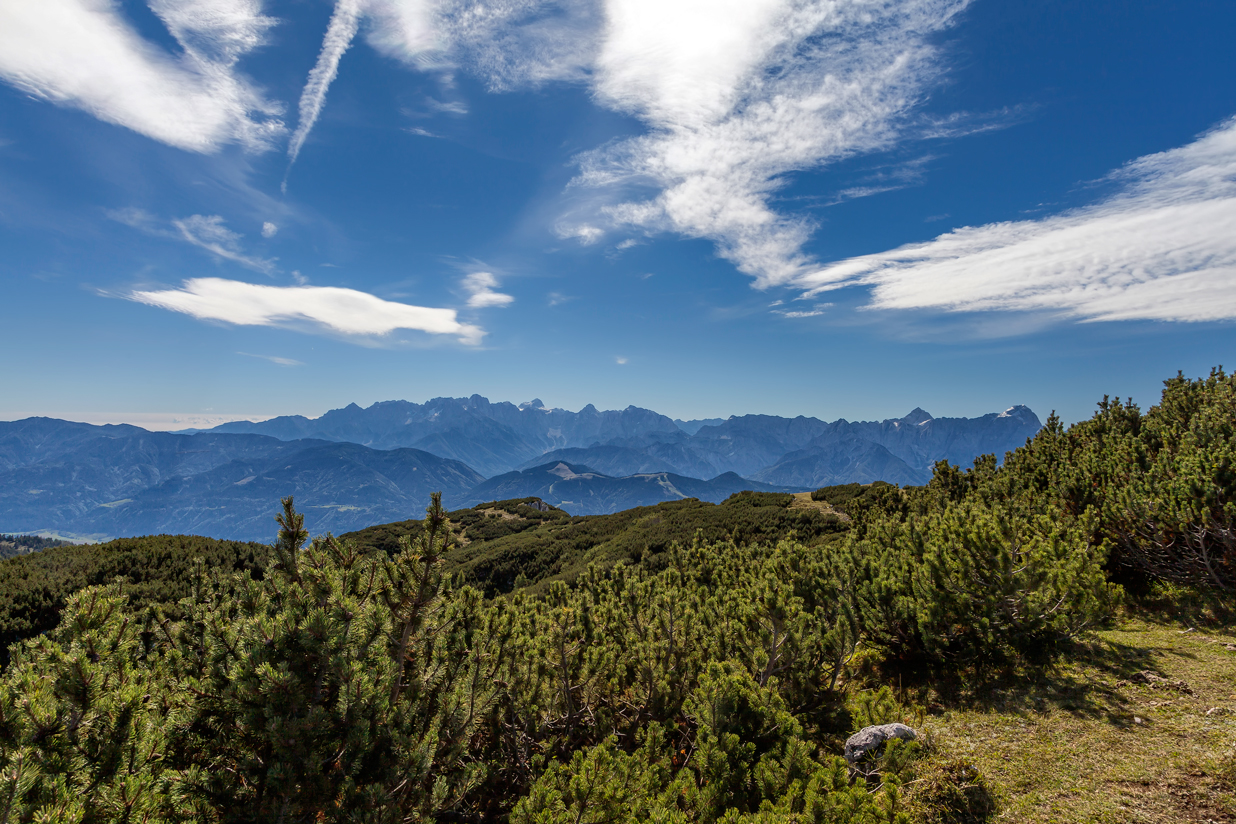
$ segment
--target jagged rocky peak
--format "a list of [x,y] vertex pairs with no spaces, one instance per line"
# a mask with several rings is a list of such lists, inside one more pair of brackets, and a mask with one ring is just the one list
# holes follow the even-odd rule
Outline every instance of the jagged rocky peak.
[[1038,421],[1037,416],[1028,406],[1018,404],[1011,407],[998,414],[998,417],[1011,417]]
[[917,407],[909,413],[901,418],[901,422],[917,425],[934,419],[931,415],[920,407]]

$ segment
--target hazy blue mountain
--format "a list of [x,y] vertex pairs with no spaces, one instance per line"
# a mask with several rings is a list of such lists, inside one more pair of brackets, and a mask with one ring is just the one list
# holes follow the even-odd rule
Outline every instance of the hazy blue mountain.
[[562,462],[592,467],[597,471],[612,477],[620,477],[639,474],[673,472],[677,467],[642,450],[623,446],[610,445],[598,446],[589,447],[574,447],[550,451],[520,466],[519,470],[529,469],[553,462]]
[[418,450],[378,451],[355,445],[305,439],[286,442],[270,436],[208,432],[191,435],[153,432],[130,426],[93,426],[44,418],[0,423],[0,532],[52,531],[63,534],[123,536],[163,531],[196,532],[213,537],[267,540],[272,534],[269,520],[282,495],[296,494],[299,504],[324,509],[315,529],[350,529],[380,521],[389,515],[404,518],[421,512],[430,492],[441,489],[448,501],[456,500],[484,478],[465,465]]
[[930,473],[914,469],[881,445],[857,438],[810,446],[787,453],[777,463],[754,474],[753,480],[783,485],[814,488],[845,483],[869,483],[880,480],[901,485],[922,485],[930,479]]
[[709,418],[707,419],[700,419],[688,420],[674,419],[674,423],[682,430],[693,436],[702,426],[718,425],[724,422],[725,418]]
[[375,450],[352,443],[320,443],[268,461],[233,461],[192,477],[172,479],[135,495],[130,502],[94,510],[78,521],[86,532],[123,535],[181,532],[242,540],[271,540],[277,530],[273,520],[281,497],[294,494],[298,510],[302,511],[315,534],[328,531],[340,533],[379,523],[421,517],[432,492],[442,490],[444,502],[454,509],[470,489],[485,479],[465,465],[415,449]]
[[[282,495],[293,494],[316,518],[315,529],[352,529],[418,514],[430,492],[441,489],[448,503],[537,495],[574,513],[596,513],[689,496],[717,502],[737,490],[789,487],[809,489],[831,484],[880,480],[901,484],[924,483],[937,459],[968,466],[977,455],[995,452],[999,458],[1039,430],[1040,420],[1024,405],[976,418],[934,418],[920,408],[899,419],[871,423],[750,415],[715,421],[680,422],[638,407],[602,412],[589,405],[578,413],[546,408],[538,399],[524,404],[492,403],[477,395],[464,399],[435,399],[422,405],[393,400],[362,408],[354,404],[313,419],[292,416],[259,423],[236,423],[194,434],[151,432],[132,426],[98,426],[39,418],[0,424],[0,531],[51,531],[66,535],[130,535],[162,530],[193,531],[220,538],[269,538],[268,516]],[[571,478],[557,476],[545,467],[565,467]]]
[[98,426],[43,417],[33,417],[13,422],[0,422],[0,470],[18,467],[70,453],[83,443],[102,436],[121,437],[147,431],[131,425],[116,425]]
[[506,472],[554,449],[585,446],[654,431],[680,432],[671,418],[632,405],[625,410],[601,412],[590,404],[578,412],[546,408],[539,399],[517,406],[508,402],[494,403],[476,394],[469,398],[435,398],[421,405],[406,401],[382,401],[364,409],[354,404],[311,420],[300,416],[281,417],[261,422],[233,422],[216,427],[213,432],[265,434],[284,439],[310,437],[357,443],[379,449],[413,447],[461,460],[487,476]]
[[975,456],[994,452],[1001,461],[1006,452],[1021,446],[1041,428],[1041,421],[1027,406],[1018,405],[999,413],[992,413],[976,418],[933,418],[919,407],[901,419],[887,421],[850,423],[843,420],[833,424],[826,436],[817,437],[811,445],[821,445],[826,441],[838,441],[855,437],[878,443],[912,467],[930,474],[931,467],[938,460],[944,459],[964,467],[971,465]]
[[738,491],[799,491],[751,481],[729,472],[707,481],[664,472],[614,477],[595,472],[586,466],[556,461],[525,470],[508,473],[486,481],[472,490],[463,505],[467,506],[492,500],[535,496],[574,515],[608,514],[635,507],[688,498],[718,503]]
[[[702,478],[729,472],[775,484],[816,487],[832,484],[883,480],[894,483],[926,483],[934,463],[941,458],[962,466],[969,466],[977,455],[993,453],[1001,460],[1006,452],[1022,445],[1042,427],[1038,417],[1025,406],[1015,406],[1005,411],[976,418],[934,418],[918,407],[903,418],[876,422],[850,422],[843,419],[830,423],[807,417],[789,418],[754,415],[733,417],[720,424],[701,426],[695,434],[658,432],[609,442],[654,457],[678,473]],[[860,448],[859,441],[881,449]]]
[[[437,398],[422,404],[399,401],[380,402],[364,409],[354,404],[314,419],[287,417],[258,423],[236,422],[217,427],[213,432],[254,432],[282,438],[312,437],[357,443],[379,449],[409,446],[462,461],[488,477],[557,460],[591,466],[614,476],[665,471],[697,478],[711,478],[731,471],[747,478],[770,470],[791,453],[810,448],[845,452],[853,448],[836,446],[858,439],[881,446],[912,470],[910,474],[890,463],[890,478],[927,477],[934,462],[942,458],[968,466],[976,455],[995,452],[999,458],[1037,432],[1040,422],[1024,405],[978,418],[934,418],[919,408],[902,418],[876,422],[822,421],[816,418],[756,415],[677,421],[639,407],[602,412],[590,405],[577,412],[548,408],[538,399],[517,406],[474,395],[469,398]],[[824,466],[836,464],[831,457],[822,464],[816,480],[834,477]],[[874,457],[863,466],[879,465]],[[801,478],[802,464],[792,474]]]

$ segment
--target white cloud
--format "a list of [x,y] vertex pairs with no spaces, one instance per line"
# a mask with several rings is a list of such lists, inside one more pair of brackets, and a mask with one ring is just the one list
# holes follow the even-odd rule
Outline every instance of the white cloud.
[[795,279],[810,294],[857,283],[872,287],[871,307],[885,309],[940,309],[948,311],[1039,311],[1088,320],[1130,320],[1204,321],[1236,318],[1236,118],[1232,118],[1185,147],[1139,158],[1111,176],[1122,188],[1115,195],[1089,206],[1046,218],[961,228],[927,242],[839,262]]
[[420,68],[446,68],[464,66],[487,81],[491,88],[505,90],[557,80],[585,80],[595,53],[603,19],[600,0],[371,0],[367,9],[372,21],[368,34],[369,42],[378,50]]
[[624,365],[628,364],[629,360],[626,356],[615,356],[615,363],[618,365]]
[[257,285],[217,278],[196,278],[185,281],[182,288],[154,291],[135,290],[128,297],[134,301],[190,315],[196,318],[249,326],[274,326],[307,325],[318,330],[356,338],[381,338],[399,329],[423,331],[429,334],[455,336],[465,344],[478,344],[485,333],[478,326],[459,322],[454,309],[422,307],[384,300],[368,293],[346,288],[332,287]]
[[[268,275],[275,271],[275,260],[244,255],[239,243],[243,236],[228,229],[224,224],[223,218],[219,216],[193,215],[187,218],[174,219],[172,223],[185,241],[204,249],[219,257],[235,262],[254,270]],[[265,223],[263,230],[265,236],[265,225],[274,225]]]
[[238,142],[252,149],[262,149],[284,132],[279,106],[269,101],[235,70],[239,58],[264,42],[265,31],[274,21],[262,15],[259,0],[151,0],[150,4],[184,51],[176,57],[140,37],[121,17],[118,4],[109,0],[11,0],[0,4],[0,78],[34,96],[59,104],[83,109],[98,118],[132,130],[175,147],[198,152],[212,152],[227,142]]
[[[804,220],[778,214],[768,204],[786,174],[889,145],[897,137],[901,120],[939,72],[929,37],[948,25],[967,0],[779,0],[757,3],[746,0],[607,0],[604,42],[596,62],[596,90],[599,101],[644,120],[651,132],[585,155],[577,183],[607,192],[611,202],[597,210],[612,223],[715,240],[721,254],[763,286],[789,282],[815,267],[801,249],[814,228]],[[647,200],[629,200],[640,188],[654,192]]]
[[278,231],[278,226],[272,222],[267,221],[262,224],[261,233],[262,237],[269,239],[275,236]]
[[305,365],[304,362],[298,360],[276,356],[247,353],[238,351],[236,354],[244,356],[266,360],[277,365],[286,367],[301,366]]
[[505,306],[515,301],[512,296],[494,291],[498,284],[496,278],[490,272],[477,272],[467,275],[462,282],[462,286],[470,294],[466,304],[472,308],[480,308]]
[[565,239],[576,238],[584,245],[593,245],[604,237],[605,231],[599,227],[585,223],[572,225],[564,223],[559,225],[556,230],[559,237]]
[[364,6],[363,0],[338,0],[327,30],[317,62],[310,73],[299,102],[299,118],[297,128],[291,139],[288,150],[289,161],[294,163],[308,135],[320,114],[330,85],[336,77],[340,60],[343,54],[349,47],[357,31]]

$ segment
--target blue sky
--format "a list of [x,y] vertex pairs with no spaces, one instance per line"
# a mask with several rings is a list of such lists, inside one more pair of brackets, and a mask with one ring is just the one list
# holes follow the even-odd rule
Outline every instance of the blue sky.
[[0,320],[5,332],[0,419],[39,415],[177,429],[235,418],[319,413],[354,402],[469,395],[571,408],[643,406],[682,418],[758,413],[857,419],[895,417],[918,405],[937,415],[974,416],[1020,403],[1076,421],[1105,393],[1153,404],[1163,378],[1236,365],[1236,6],[1226,0],[1065,2],[1050,0],[273,0],[0,0]]

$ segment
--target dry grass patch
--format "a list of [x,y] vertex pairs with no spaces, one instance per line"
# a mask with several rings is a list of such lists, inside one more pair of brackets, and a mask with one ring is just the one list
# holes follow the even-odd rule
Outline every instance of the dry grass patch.
[[835,514],[843,521],[849,522],[850,518],[844,511],[836,509],[824,501],[816,501],[811,498],[812,492],[802,492],[798,493],[792,493],[793,499],[789,508],[794,509],[802,509],[815,510],[825,514]]
[[935,757],[966,759],[978,767],[991,784],[1001,804],[996,822],[1073,822],[1158,824],[1162,822],[1236,822],[1236,637],[1231,630],[1186,631],[1168,624],[1129,620],[1118,629],[1101,632],[1065,657],[1066,662],[1035,678],[1010,679],[972,694],[938,702],[923,726]]

